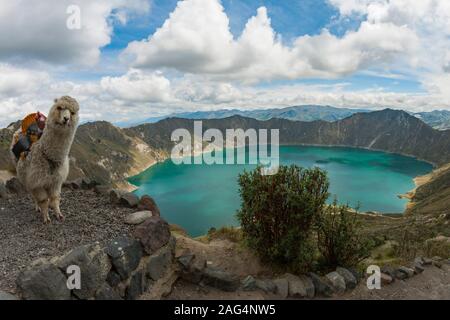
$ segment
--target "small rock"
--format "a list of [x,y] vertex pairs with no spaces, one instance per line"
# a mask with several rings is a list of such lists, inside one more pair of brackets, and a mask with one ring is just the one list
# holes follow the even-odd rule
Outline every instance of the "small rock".
[[256,280],[256,287],[261,290],[267,293],[276,293],[277,291],[277,287],[273,281],[269,280]]
[[185,280],[186,281],[196,284],[198,284],[201,280],[203,276],[203,273],[206,267],[206,260],[203,258],[199,256],[195,256],[195,257],[189,264],[188,268],[182,270],[181,274],[181,278]]
[[344,293],[346,289],[346,284],[345,280],[340,274],[335,271],[330,273],[325,276],[330,282],[330,283],[335,291],[335,292],[340,293]]
[[109,258],[100,246],[101,245],[89,245],[85,246],[81,246],[74,249],[62,258],[58,263],[58,267],[65,273],[69,266],[79,266],[81,273],[81,289],[74,289],[72,293],[80,299],[88,299],[94,297],[96,292],[102,285],[105,281],[111,268],[111,264]]
[[82,179],[80,178],[75,180],[74,180],[67,183],[66,185],[67,185],[71,188],[77,190],[82,188]]
[[336,272],[342,276],[344,278],[347,290],[351,290],[357,287],[357,280],[354,276],[350,271],[346,269],[341,267],[337,267]]
[[389,265],[385,265],[381,268],[381,272],[386,274],[390,276],[391,278],[395,279],[396,277],[396,269],[393,267]]
[[191,253],[188,253],[181,256],[177,259],[180,264],[181,264],[184,269],[189,269],[190,266],[195,257],[195,255]]
[[414,270],[415,274],[419,274],[423,272],[424,272],[425,269],[424,268],[422,265],[423,264],[417,263],[415,263],[414,266]]
[[120,283],[121,282],[121,278],[119,274],[116,272],[111,270],[108,275],[106,281],[109,285],[113,288],[117,287]]
[[134,274],[131,279],[128,287],[126,290],[126,299],[129,300],[135,300],[144,292],[145,288],[145,283],[144,274],[140,271]]
[[402,266],[397,269],[397,270],[406,274],[408,279],[409,278],[410,278],[414,276],[414,270],[410,268],[403,266]]
[[239,278],[237,276],[216,268],[206,267],[203,273],[202,282],[206,285],[225,291],[230,292],[236,291],[240,284]]
[[418,264],[423,265],[424,263],[423,258],[421,257],[417,257],[414,259],[414,263],[415,265]]
[[111,190],[112,190],[110,186],[104,185],[96,185],[94,188],[94,192],[100,195],[106,195],[110,194]]
[[137,225],[143,223],[143,222],[153,216],[151,211],[140,211],[138,212],[132,213],[125,217],[125,223],[131,225]]
[[171,237],[170,228],[168,223],[159,217],[153,216],[143,223],[136,228],[134,232],[134,236],[139,239],[146,253],[150,255],[152,254],[168,243]]
[[256,280],[253,276],[249,275],[242,281],[242,289],[245,291],[254,291],[257,289]]
[[289,295],[290,297],[299,298],[304,298],[308,296],[307,289],[303,281],[298,277],[294,275],[290,274],[286,274],[284,277],[288,280],[289,286]]
[[98,291],[95,296],[96,300],[122,300],[122,299],[119,294],[106,283],[102,285],[102,286]]
[[150,257],[147,266],[147,276],[153,280],[156,281],[163,277],[166,273],[173,260],[173,252],[170,247],[168,244]]
[[117,272],[120,276],[122,280],[128,279],[131,274],[138,266],[143,255],[141,244],[136,240],[125,237],[121,237],[117,239],[110,242],[107,246],[105,250],[108,255],[111,259],[112,264]]
[[381,273],[381,284],[383,285],[387,285],[391,284],[394,280],[390,275],[383,273]]
[[138,206],[139,200],[138,196],[132,193],[126,193],[121,196],[119,202],[122,205],[129,208],[135,208]]
[[40,265],[20,273],[17,279],[17,287],[23,299],[28,300],[69,300],[71,297],[71,293],[67,286],[67,280],[64,274],[53,264],[43,264],[45,265]]
[[286,299],[289,295],[289,283],[287,279],[285,278],[278,278],[280,279],[276,279],[273,281],[277,288],[277,293],[281,298]]
[[8,192],[18,194],[22,194],[26,192],[25,188],[21,183],[16,177],[14,177],[12,178],[6,182],[5,186]]
[[312,281],[314,285],[317,296],[318,295],[326,297],[330,297],[333,295],[334,291],[331,285],[329,284],[320,277],[314,273],[310,273],[308,274]]
[[5,184],[2,182],[0,182],[0,198],[5,198],[3,199],[7,198],[7,190]]
[[119,204],[121,196],[123,195],[123,192],[119,190],[111,190],[110,193],[110,202],[113,204]]
[[422,258],[423,264],[425,266],[433,265],[432,264],[433,260],[425,257]]
[[5,301],[20,300],[17,297],[9,293],[2,291],[0,291],[0,301]]
[[156,216],[160,216],[160,211],[156,203],[153,198],[147,195],[143,195],[139,201],[138,208],[138,210],[146,211],[150,211]]

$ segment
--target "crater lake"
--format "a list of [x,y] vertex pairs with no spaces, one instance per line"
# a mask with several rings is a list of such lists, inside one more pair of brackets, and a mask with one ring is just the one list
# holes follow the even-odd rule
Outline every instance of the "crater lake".
[[[295,164],[305,167],[319,167],[327,171],[330,182],[330,203],[336,196],[340,204],[348,204],[352,207],[359,207],[361,211],[374,211],[382,213],[404,213],[408,200],[399,198],[398,195],[403,194],[415,188],[413,178],[430,172],[433,168],[431,164],[409,157],[395,154],[351,148],[337,147],[280,146],[280,164],[285,165]],[[194,237],[206,234],[211,227],[238,226],[235,214],[240,206],[238,175],[245,170],[255,169],[255,165],[190,165],[186,164],[175,165],[170,159],[153,166],[140,174],[129,179],[129,182],[137,187],[136,194],[141,195],[147,194],[153,197],[160,208],[161,214],[169,223],[179,225]]]

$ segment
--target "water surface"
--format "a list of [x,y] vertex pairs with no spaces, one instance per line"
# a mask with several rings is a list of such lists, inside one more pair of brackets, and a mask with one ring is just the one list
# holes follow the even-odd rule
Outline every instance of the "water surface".
[[[361,211],[375,211],[385,213],[402,213],[408,201],[397,197],[415,188],[413,178],[427,173],[433,169],[430,164],[408,157],[387,153],[370,151],[361,149],[334,147],[284,146],[280,148],[280,164],[295,164],[307,167],[319,167],[329,171],[331,202],[335,195],[341,203],[347,203],[353,207],[359,206]],[[193,236],[203,235],[212,227],[236,225],[235,212],[240,206],[237,180],[239,173],[256,167],[251,165],[175,165],[170,159],[151,168],[137,176],[130,178],[130,182],[138,187],[137,195],[149,194],[155,199],[160,208],[162,215],[171,223],[180,225]]]

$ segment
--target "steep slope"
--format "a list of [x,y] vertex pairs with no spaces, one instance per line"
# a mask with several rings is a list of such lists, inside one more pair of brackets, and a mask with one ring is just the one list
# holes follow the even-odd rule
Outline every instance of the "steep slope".
[[436,170],[432,173],[422,178],[424,181],[417,189],[412,199],[412,205],[407,212],[412,213],[439,214],[450,213],[450,164],[449,164]]
[[144,170],[165,157],[164,153],[154,149],[137,137],[130,137],[121,129],[114,126],[107,122],[95,122],[82,125],[78,128],[71,152],[71,156],[75,161],[75,166],[81,170],[86,176],[104,184],[122,184],[125,178],[138,173]]
[[[388,109],[369,113],[359,113],[345,119],[331,123],[323,121],[305,122],[299,122],[281,119],[273,119],[266,121],[259,121],[255,119],[236,116],[224,119],[203,120],[203,130],[214,128],[219,129],[224,133],[226,129],[241,128],[246,130],[251,128],[256,129],[280,129],[280,144],[287,144],[336,145],[356,147],[397,153],[412,156],[440,165],[450,162],[450,131],[436,131],[415,117],[405,112]],[[175,129],[184,128],[192,132],[194,120],[171,118],[152,124],[147,124],[124,130],[129,134],[142,138],[147,144],[168,150],[174,145],[170,141],[171,134]]]

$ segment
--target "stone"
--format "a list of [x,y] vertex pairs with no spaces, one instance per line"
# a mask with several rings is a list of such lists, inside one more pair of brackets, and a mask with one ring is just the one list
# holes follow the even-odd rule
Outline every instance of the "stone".
[[147,195],[143,195],[139,201],[138,206],[138,210],[146,211],[150,211],[156,216],[160,216],[160,211],[156,203],[153,198]]
[[49,264],[40,265],[20,273],[17,279],[17,287],[19,292],[23,299],[28,300],[70,300],[71,296],[71,293],[67,286],[67,280],[64,274],[55,265],[47,263]]
[[18,194],[22,194],[26,192],[25,188],[19,180],[15,177],[12,178],[6,182],[5,187],[8,192]]
[[328,279],[335,292],[340,293],[344,293],[346,289],[346,285],[345,280],[337,271],[329,273],[324,277],[327,279]]
[[95,298],[97,300],[122,300],[121,296],[109,285],[106,283],[104,283],[101,288],[97,291]]
[[259,289],[267,293],[276,293],[277,291],[277,287],[273,281],[269,280],[265,279],[267,280],[256,280],[256,285],[257,289]]
[[219,289],[223,291],[232,292],[237,290],[240,284],[239,278],[237,276],[217,268],[210,267],[206,267],[203,273],[202,282],[206,285]]
[[183,269],[180,276],[184,280],[192,283],[197,284],[201,281],[203,276],[203,272],[205,269],[207,264],[205,259],[204,258],[199,256],[195,256],[195,258],[189,263],[189,267],[185,269]]
[[69,266],[79,266],[81,273],[81,289],[74,289],[73,294],[80,299],[87,299],[92,298],[105,281],[111,268],[111,263],[107,255],[99,245],[91,245],[81,246],[72,250],[58,261],[58,266],[62,272],[66,273]]
[[309,273],[308,275],[314,284],[316,295],[321,296],[327,297],[331,297],[333,295],[334,291],[332,286],[327,282],[317,275],[313,273]]
[[132,213],[126,216],[125,219],[125,223],[131,225],[138,225],[142,223],[146,220],[153,216],[151,211],[140,211],[138,212]]
[[71,188],[77,190],[82,188],[82,179],[81,178],[68,182],[67,186],[68,185]]
[[96,182],[97,181],[91,179],[87,177],[83,177],[81,180],[81,188],[85,190],[90,190],[94,188],[96,186],[100,184]]
[[139,241],[125,237],[120,237],[110,242],[107,246],[105,250],[108,255],[111,259],[112,264],[115,270],[120,276],[122,280],[129,278],[131,274],[139,265],[141,259],[143,255],[142,247]]
[[131,277],[129,286],[126,290],[126,299],[129,300],[135,300],[144,292],[145,288],[145,282],[144,275],[142,271],[138,271],[140,272],[137,272]]
[[362,272],[357,270],[356,268],[351,267],[346,269],[348,270],[348,271],[352,273],[352,274],[355,278],[357,283],[360,283],[361,279],[363,279],[363,274]]
[[410,268],[403,266],[402,266],[397,269],[397,270],[406,274],[408,279],[409,278],[410,278],[414,276],[414,270]]
[[424,268],[422,264],[416,262],[413,267],[414,271],[415,274],[419,274],[423,273],[425,269]]
[[167,245],[161,249],[150,257],[147,265],[146,272],[147,277],[151,278],[152,280],[156,281],[163,277],[166,273],[173,261],[173,252],[170,246],[171,245]]
[[182,255],[177,259],[178,261],[184,269],[189,269],[189,268],[195,257],[195,255],[191,253],[187,253]]
[[353,290],[357,285],[357,280],[353,274],[348,270],[344,268],[340,267],[337,267],[336,272],[342,276],[344,278],[347,290]]
[[425,266],[433,265],[432,264],[433,260],[425,257],[422,258],[423,264]]
[[393,267],[389,265],[385,265],[381,268],[381,272],[386,274],[390,276],[391,278],[395,279],[396,277],[396,269]]
[[418,264],[423,265],[424,263],[423,258],[421,257],[417,257],[414,259],[414,263],[415,265]]
[[0,301],[7,301],[20,300],[17,297],[9,293],[2,291],[0,291]]
[[113,288],[117,287],[120,283],[121,282],[121,278],[119,274],[116,272],[111,270],[108,275],[106,281],[109,285]]
[[383,273],[382,272],[380,276],[381,278],[381,284],[384,285],[388,285],[395,281],[394,280],[390,275]]
[[397,269],[395,272],[395,278],[399,280],[404,280],[408,278],[408,277],[407,273],[404,272]]
[[112,190],[110,186],[104,185],[97,185],[94,187],[94,191],[96,194],[103,195],[109,195],[111,191]]
[[289,294],[289,283],[287,279],[285,278],[279,278],[272,281],[274,282],[274,283],[277,288],[277,291],[276,291],[279,296],[284,299],[288,298]]
[[138,206],[139,200],[138,196],[132,193],[126,193],[121,196],[119,202],[122,205],[129,208],[135,208]]
[[6,199],[7,197],[7,189],[4,183],[2,182],[0,182],[0,198],[2,198]]
[[290,274],[287,274],[283,277],[288,280],[289,286],[289,296],[295,298],[306,298],[308,295],[307,289],[303,281],[298,277],[294,275]]
[[168,223],[159,217],[155,216],[151,217],[137,227],[134,232],[134,236],[139,239],[145,251],[149,255],[151,255],[158,250],[167,244],[171,238],[170,228]]
[[115,190],[111,190],[109,194],[110,196],[110,202],[113,204],[119,204],[121,196],[123,195],[123,192],[119,190],[117,190],[113,189]]
[[241,282],[242,288],[245,291],[253,291],[257,290],[256,280],[253,276],[249,275]]

